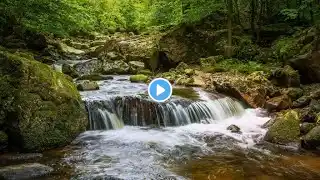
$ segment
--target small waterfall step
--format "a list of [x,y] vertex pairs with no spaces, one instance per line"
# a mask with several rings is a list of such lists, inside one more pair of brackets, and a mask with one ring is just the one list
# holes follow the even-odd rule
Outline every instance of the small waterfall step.
[[125,125],[138,126],[158,126],[156,127],[179,126],[194,123],[211,123],[215,120],[222,120],[239,114],[245,111],[240,103],[228,97],[219,98],[212,100],[208,99],[203,101],[193,101],[185,99],[173,99],[164,103],[157,103],[147,98],[139,96],[111,96],[104,100],[89,100],[85,101],[87,110],[89,114],[90,130],[104,130],[121,128]]

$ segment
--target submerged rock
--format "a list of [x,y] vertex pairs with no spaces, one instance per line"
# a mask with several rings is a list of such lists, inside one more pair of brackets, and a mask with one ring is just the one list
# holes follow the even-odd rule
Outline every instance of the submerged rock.
[[144,83],[148,81],[149,79],[149,77],[145,75],[141,74],[136,74],[138,75],[134,75],[130,76],[130,81],[133,82],[138,83],[139,82]]
[[231,125],[227,127],[227,130],[231,131],[232,133],[236,133],[240,134],[241,133],[241,129],[237,126],[235,125]]
[[264,139],[269,142],[278,144],[285,145],[292,143],[296,143],[299,139],[300,131],[300,123],[299,114],[298,112],[293,110],[288,110],[290,111],[282,112],[278,113],[275,121],[271,126],[267,132]]
[[0,178],[6,179],[7,180],[28,179],[32,179],[37,178],[50,174],[53,170],[54,169],[50,167],[42,164],[34,163],[30,163],[32,164],[25,164],[8,166],[2,167],[0,170]]
[[99,88],[99,87],[98,83],[94,81],[84,80],[79,82],[78,81],[77,89],[80,91],[87,91],[98,90]]
[[0,64],[2,64],[0,68],[0,124],[4,124],[9,141],[9,147],[21,151],[41,151],[52,148],[63,146],[70,142],[80,133],[86,129],[87,119],[84,106],[81,100],[80,95],[73,83],[66,79],[65,75],[61,73],[53,71],[50,67],[44,64],[3,51],[0,51]]

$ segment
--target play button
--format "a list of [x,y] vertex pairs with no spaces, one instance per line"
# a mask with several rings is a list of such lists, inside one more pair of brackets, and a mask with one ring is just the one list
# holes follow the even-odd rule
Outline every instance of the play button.
[[165,79],[161,78],[156,78],[149,84],[148,91],[149,97],[153,100],[157,102],[163,102],[167,100],[171,97],[172,93],[172,87],[169,81]]

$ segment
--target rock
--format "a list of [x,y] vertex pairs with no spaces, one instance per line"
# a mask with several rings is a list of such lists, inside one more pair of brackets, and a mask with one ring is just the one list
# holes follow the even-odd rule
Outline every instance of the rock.
[[75,42],[71,40],[67,39],[69,40],[64,41],[67,45],[76,49],[82,50],[83,49],[89,49],[90,48],[88,44],[81,43],[79,42]]
[[106,54],[106,58],[110,60],[119,60],[124,59],[115,52],[109,52]]
[[302,123],[300,126],[300,131],[302,135],[303,135],[307,134],[310,130],[314,128],[316,125],[315,123],[309,123],[305,122],[306,123]]
[[290,65],[295,69],[298,70],[301,76],[301,81],[306,84],[311,83],[316,83],[320,82],[320,53],[319,51],[315,51],[310,55],[308,54],[299,56],[290,60],[289,61]]
[[310,106],[310,110],[313,112],[317,113],[320,112],[320,100],[316,100],[312,99],[309,106]]
[[268,100],[265,105],[265,108],[269,111],[275,111],[273,110],[278,111],[285,110],[291,107],[292,105],[291,99],[286,95],[281,95],[283,96],[275,97],[273,98]]
[[315,127],[311,130],[309,132],[303,139],[303,146],[304,148],[313,149],[318,148],[320,145],[320,126],[317,126]]
[[142,69],[144,70],[140,70],[136,73],[139,74],[143,74],[149,76],[153,75],[153,73],[148,69]]
[[0,152],[1,152],[5,149],[7,148],[8,144],[8,137],[6,133],[2,131],[0,131]]
[[93,73],[97,73],[101,71],[102,71],[102,65],[103,63],[97,59],[92,59],[90,60],[89,60],[75,64],[73,67],[74,67],[76,71],[82,75],[89,75]]
[[192,69],[185,69],[184,72],[187,76],[191,76],[194,75],[195,71]]
[[266,100],[270,93],[275,87],[268,81],[264,81],[260,83],[253,82],[251,79],[247,79],[245,75],[239,74],[235,74],[231,72],[225,72],[223,73],[218,73],[210,74],[209,78],[207,78],[206,83],[209,89],[212,89],[220,93],[227,94],[225,95],[231,96],[241,101],[245,104],[251,107],[256,108],[260,108],[258,107],[264,108],[265,106]]
[[85,109],[79,93],[73,83],[66,79],[64,74],[56,72],[46,65],[34,60],[21,57],[4,51],[0,51],[0,61],[2,65],[0,68],[0,123],[5,122],[2,128],[6,129],[9,141],[9,147],[18,151],[24,151],[35,152],[63,146],[71,142],[77,135],[85,130],[88,121]]
[[63,64],[62,67],[62,72],[67,75],[68,75],[73,78],[75,78],[79,77],[79,75],[76,71],[71,65],[67,64]]
[[232,133],[236,133],[240,134],[241,132],[241,131],[239,127],[235,125],[231,125],[227,127],[227,130],[231,131]]
[[53,173],[53,168],[50,167],[42,164],[36,163],[31,163],[29,164],[24,164],[8,166],[2,167],[0,170],[0,179],[12,180],[21,179],[33,179],[41,177],[50,174],[52,171]]
[[144,83],[148,81],[149,79],[149,77],[145,75],[141,74],[136,74],[138,75],[134,75],[130,76],[130,80],[131,82],[140,83]]
[[20,162],[22,161],[35,160],[43,157],[44,156],[40,153],[21,153],[11,154],[8,153],[4,154],[0,156],[1,162],[3,164],[7,164],[11,162],[12,163],[14,162],[15,164]]
[[127,64],[129,64],[131,73],[137,73],[139,71],[144,69],[145,67],[144,63],[139,61],[131,61]]
[[129,74],[130,70],[130,66],[126,63],[123,61],[119,60],[117,61],[109,62],[105,62],[103,65],[102,73],[107,75],[110,74]]
[[189,68],[189,67],[186,63],[182,62],[181,63],[180,62],[176,68],[177,71],[184,72],[185,69]]
[[104,40],[96,40],[98,41],[94,41],[90,43],[90,47],[95,47],[99,46],[104,45],[106,41]]
[[310,98],[317,100],[320,99],[320,90],[316,90],[310,93]]
[[302,108],[306,106],[310,103],[311,100],[310,97],[306,96],[303,96],[301,97],[295,101],[294,101],[292,106],[294,107],[292,108]]
[[247,80],[252,81],[256,83],[268,83],[268,80],[265,73],[262,71],[257,71],[255,72],[254,72],[250,74],[247,76]]
[[194,81],[194,79],[193,78],[185,77],[181,77],[179,78],[174,82],[178,85],[191,86],[192,86],[192,85]]
[[77,89],[80,91],[86,91],[99,90],[99,86],[97,82],[93,81],[85,80],[78,82]]
[[292,101],[293,99],[293,101],[298,99],[299,98],[303,95],[303,90],[300,88],[286,88],[288,89],[284,89],[282,93],[283,94],[285,94],[289,96]]
[[300,124],[299,113],[293,110],[292,110],[287,111],[278,113],[276,119],[274,123],[268,130],[264,138],[266,141],[277,144],[286,145],[291,143],[295,143],[299,140],[300,130]]
[[28,48],[31,49],[40,51],[48,47],[48,43],[46,37],[44,35],[34,31],[27,30],[24,34],[24,39]]
[[60,41],[57,45],[58,49],[63,53],[68,54],[80,55],[84,55],[85,53],[85,51],[77,49],[76,49],[65,44],[61,42]]
[[296,71],[291,67],[287,65],[283,68],[280,68],[272,72],[271,76],[268,78],[276,85],[282,87],[299,87],[300,85],[300,77],[298,72]]
[[96,81],[111,80],[114,78],[111,76],[104,76],[97,74],[92,74],[90,75],[84,75],[78,78],[77,80],[85,80]]

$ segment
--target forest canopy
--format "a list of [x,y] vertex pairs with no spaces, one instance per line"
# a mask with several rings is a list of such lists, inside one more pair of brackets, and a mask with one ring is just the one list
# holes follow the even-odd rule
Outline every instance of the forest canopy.
[[[32,29],[46,33],[50,33],[61,36],[75,35],[80,32],[91,32],[95,31],[105,33],[119,31],[136,31],[161,30],[184,23],[191,23],[218,11],[224,13],[231,11],[234,22],[244,28],[253,28],[267,24],[284,23],[307,26],[312,24],[319,23],[320,11],[320,0],[3,0],[0,4],[0,22],[1,26],[6,26],[14,24],[19,24],[28,29]],[[7,27],[0,27],[2,30]]]

